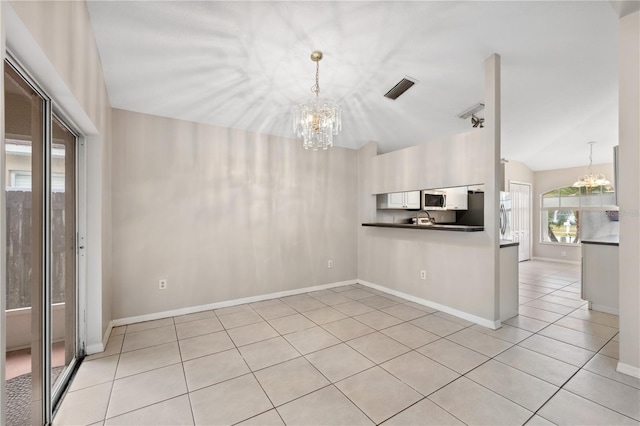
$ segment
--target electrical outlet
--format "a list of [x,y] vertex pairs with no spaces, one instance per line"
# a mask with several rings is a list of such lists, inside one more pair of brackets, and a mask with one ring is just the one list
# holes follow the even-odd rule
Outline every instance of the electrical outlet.
[[333,262],[332,260],[328,260],[327,268],[333,268],[334,264],[333,266]]
[[425,270],[421,270],[420,273],[420,279],[422,280],[426,280],[426,272]]
[[160,279],[158,282],[158,286],[159,290],[166,290],[167,288],[167,279]]

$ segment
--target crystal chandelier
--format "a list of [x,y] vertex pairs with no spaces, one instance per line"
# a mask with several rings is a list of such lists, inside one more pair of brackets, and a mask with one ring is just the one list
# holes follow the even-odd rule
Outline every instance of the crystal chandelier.
[[321,148],[325,150],[329,147],[333,145],[333,136],[338,134],[341,129],[341,108],[339,104],[329,99],[324,99],[319,97],[320,90],[319,83],[319,61],[324,57],[321,51],[313,51],[310,59],[316,63],[315,85],[310,90],[317,96],[305,103],[295,106],[293,110],[293,129],[296,136],[303,138],[303,145],[305,149],[310,149],[317,150]]
[[592,158],[593,144],[596,142],[588,142],[590,148],[589,161],[588,174],[580,177],[572,186],[580,188],[581,187],[592,188],[602,186],[610,185],[610,181],[602,174],[593,175],[592,170]]

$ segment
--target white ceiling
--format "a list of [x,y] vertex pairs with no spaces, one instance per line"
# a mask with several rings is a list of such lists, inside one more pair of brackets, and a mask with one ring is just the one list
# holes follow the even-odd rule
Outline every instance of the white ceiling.
[[[457,118],[457,114],[483,99],[483,62],[494,52],[502,56],[502,157],[523,162],[535,171],[586,165],[588,161],[588,141],[597,141],[593,152],[594,164],[612,162],[612,147],[617,144],[617,43],[618,15],[608,1],[505,1],[341,2],[90,1],[88,6],[113,107],[146,113],[288,137],[292,137],[290,107],[309,98],[316,65],[308,58],[312,50],[323,50],[324,58],[320,64],[321,95],[334,98],[343,105],[343,130],[334,144],[355,149],[373,139],[384,153],[471,129],[470,121]],[[382,96],[405,75],[419,82],[395,102]]]

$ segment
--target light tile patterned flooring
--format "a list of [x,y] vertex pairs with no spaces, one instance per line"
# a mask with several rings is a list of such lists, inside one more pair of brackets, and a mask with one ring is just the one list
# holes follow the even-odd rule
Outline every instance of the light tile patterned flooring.
[[618,317],[589,310],[579,296],[579,270],[577,266],[534,261],[520,263],[520,314],[495,331],[361,285],[355,285],[115,328],[105,352],[85,358],[53,424],[138,425],[327,425],[332,424],[355,425],[474,424],[497,425],[597,424],[606,425],[638,424],[640,417],[640,380],[615,372],[618,353]]

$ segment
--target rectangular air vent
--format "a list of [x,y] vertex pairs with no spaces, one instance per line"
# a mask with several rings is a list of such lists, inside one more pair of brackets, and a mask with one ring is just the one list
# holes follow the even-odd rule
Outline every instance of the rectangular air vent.
[[401,79],[396,85],[383,96],[392,100],[395,100],[401,95],[414,85],[416,81],[411,80],[406,78]]

